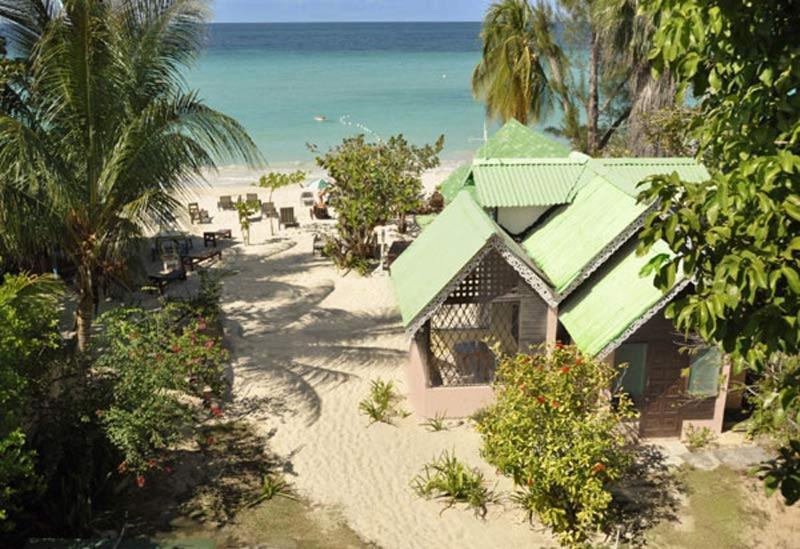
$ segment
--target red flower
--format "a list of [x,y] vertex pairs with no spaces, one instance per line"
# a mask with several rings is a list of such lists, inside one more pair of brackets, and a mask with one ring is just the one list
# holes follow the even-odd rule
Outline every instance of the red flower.
[[577,358],[575,362],[575,365],[578,366],[583,364],[584,362],[582,358]]
[[534,482],[532,479],[528,479],[526,484],[530,487],[531,486],[535,483]]
[[556,400],[552,400],[551,404],[553,408],[557,408],[558,406],[558,402]]
[[145,484],[145,478],[144,476],[140,474],[141,475],[137,475],[136,480],[137,485],[139,488],[143,488]]
[[599,462],[592,467],[592,471],[595,473],[603,472],[606,468],[604,464]]
[[214,437],[210,436],[208,436],[206,440],[206,444],[210,446],[214,444],[215,442],[215,441]]
[[210,410],[213,416],[217,417],[222,416],[223,412],[218,404],[212,404]]
[[559,340],[557,343],[556,341],[555,348],[558,349],[563,349],[564,347],[563,342],[562,344]]
[[214,347],[214,341],[212,340],[208,340],[205,344],[205,348],[208,349],[210,349]]
[[569,374],[570,368],[566,366],[561,369],[562,373],[567,374],[568,372]]
[[542,396],[538,396],[537,399],[540,404],[542,404],[546,402],[546,399]]

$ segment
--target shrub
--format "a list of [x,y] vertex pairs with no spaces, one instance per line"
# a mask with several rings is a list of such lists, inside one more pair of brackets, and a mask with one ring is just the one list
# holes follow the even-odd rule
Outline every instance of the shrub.
[[359,403],[359,409],[370,418],[370,424],[378,422],[392,424],[394,419],[398,416],[404,417],[408,414],[397,408],[397,404],[400,400],[400,396],[396,393],[393,382],[378,379],[371,382],[370,396]]
[[[364,265],[374,258],[375,237],[373,232],[377,226],[387,223],[393,217],[397,217],[399,231],[405,232],[407,214],[413,211],[419,206],[422,189],[421,175],[426,170],[439,164],[438,154],[442,150],[444,137],[440,137],[433,145],[417,146],[410,144],[402,135],[392,136],[387,141],[368,142],[364,135],[347,138],[324,154],[316,158],[317,164],[326,171],[335,182],[327,191],[328,202],[337,212],[337,236],[327,251],[340,268],[356,269],[361,273],[369,271]],[[310,149],[318,153],[316,146]]]
[[206,335],[207,321],[190,315],[186,308],[175,304],[168,304],[158,311],[146,311],[134,308],[119,308],[102,317],[105,329],[101,354],[95,365],[113,380],[112,399],[108,409],[98,410],[110,441],[122,452],[124,460],[119,467],[119,472],[133,474],[141,487],[146,471],[160,466],[168,448],[192,430],[200,416],[213,417],[223,413],[215,400],[220,398],[227,387],[223,372],[223,365],[227,357],[218,340]]
[[504,357],[498,363],[496,383],[497,401],[479,418],[478,429],[484,438],[483,456],[505,474],[511,476],[519,490],[514,498],[529,514],[551,528],[565,545],[581,545],[594,532],[607,526],[612,498],[610,486],[624,475],[632,460],[620,423],[633,416],[631,401],[624,395],[618,395],[618,402],[611,406],[609,390],[618,371],[604,362],[582,356],[575,348],[558,345],[552,353]]
[[717,439],[713,431],[707,427],[696,427],[692,425],[689,425],[686,430],[686,439],[685,441],[688,448],[693,451],[701,449],[710,445]]
[[411,485],[417,495],[430,499],[443,499],[447,504],[444,511],[458,503],[464,503],[475,511],[476,515],[484,518],[487,512],[487,505],[495,500],[493,493],[487,488],[483,474],[476,469],[470,469],[458,460],[455,455],[445,451],[441,456],[429,464],[425,464],[421,473],[412,480]]

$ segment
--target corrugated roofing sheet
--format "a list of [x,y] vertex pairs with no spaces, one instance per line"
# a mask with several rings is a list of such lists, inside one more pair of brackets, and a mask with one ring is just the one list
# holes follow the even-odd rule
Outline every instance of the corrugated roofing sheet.
[[476,152],[476,158],[519,158],[523,157],[534,158],[565,157],[569,155],[571,149],[560,142],[534,131],[515,120],[511,119],[484,143],[482,147]]
[[459,191],[463,189],[466,184],[471,172],[471,164],[463,164],[454,169],[450,174],[438,187],[438,189],[447,204],[454,200]]
[[647,178],[654,175],[668,175],[676,171],[682,180],[699,183],[708,180],[710,176],[706,168],[691,158],[614,158],[595,160],[602,167],[595,169],[626,193],[634,197],[638,196],[642,188],[637,188],[637,184]]
[[560,208],[521,243],[528,254],[554,285],[557,292],[563,292],[603,250],[610,243],[637,219],[647,208],[601,177],[596,176],[579,191],[570,205]]
[[462,192],[432,222],[392,265],[391,276],[397,302],[405,325],[410,324],[417,316],[460,271],[499,229],[467,192]]
[[653,256],[660,253],[671,253],[666,243],[659,241],[648,255],[639,258],[636,254],[633,242],[615,255],[605,266],[586,281],[563,305],[559,313],[559,318],[577,346],[586,354],[595,355],[599,353],[620,336],[662,299],[664,294],[652,284],[654,275],[643,277],[639,272]]
[[585,168],[587,162],[568,159],[507,159],[476,161],[473,165],[473,178],[479,203],[485,207],[519,207],[564,204],[570,201],[574,194],[576,184]]

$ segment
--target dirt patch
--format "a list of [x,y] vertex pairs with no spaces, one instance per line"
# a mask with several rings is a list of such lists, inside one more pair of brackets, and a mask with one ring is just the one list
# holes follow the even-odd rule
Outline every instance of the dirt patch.
[[270,499],[265,498],[265,478],[280,484],[290,466],[266,452],[266,439],[258,436],[246,422],[233,421],[205,427],[194,442],[177,451],[169,472],[148,477],[144,488],[130,488],[123,496],[114,512],[105,520],[109,525],[126,523],[126,539],[145,538],[158,540],[191,538],[213,540],[217,547],[240,547],[246,545],[265,545],[272,548],[323,547],[361,548],[370,546],[361,540],[334,511],[313,507],[293,493],[289,485]]
[[647,536],[649,546],[659,548],[719,547],[729,549],[756,547],[785,548],[795,548],[800,535],[800,508],[785,507],[779,498],[766,498],[758,480],[724,466],[711,471],[707,471],[685,467],[677,473],[685,489],[685,502],[676,520],[664,522],[652,529]]

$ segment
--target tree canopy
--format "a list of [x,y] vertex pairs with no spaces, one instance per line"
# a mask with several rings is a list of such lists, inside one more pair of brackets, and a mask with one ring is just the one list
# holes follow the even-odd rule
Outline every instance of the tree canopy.
[[[684,0],[657,0],[649,8],[658,21],[651,57],[656,71],[672,70],[682,91],[690,90],[700,100],[699,113],[688,130],[697,141],[700,153],[712,173],[712,180],[699,185],[680,181],[676,175],[655,178],[641,196],[646,201],[658,200],[659,207],[649,218],[642,234],[642,249],[662,238],[668,242],[675,256],[657,256],[650,267],[658,270],[657,283],[666,289],[680,269],[695,280],[690,292],[667,308],[679,328],[721,345],[735,360],[738,368],[749,367],[763,376],[771,375],[779,382],[766,385],[770,392],[757,395],[758,414],[780,420],[787,456],[766,476],[770,488],[780,487],[788,502],[800,499],[800,415],[788,415],[789,410],[800,411],[800,382],[796,375],[783,375],[791,365],[788,357],[800,354],[800,93],[800,4],[791,0],[743,2]],[[766,423],[758,421],[755,432]]]

